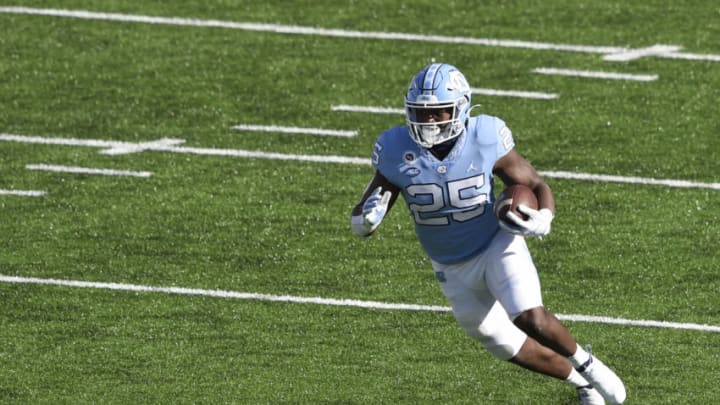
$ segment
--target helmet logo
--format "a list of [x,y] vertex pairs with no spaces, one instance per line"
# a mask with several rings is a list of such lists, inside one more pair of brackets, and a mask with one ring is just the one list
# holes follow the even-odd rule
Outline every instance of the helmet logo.
[[470,88],[469,84],[462,73],[456,70],[449,72],[448,90],[461,92],[462,93],[469,92]]

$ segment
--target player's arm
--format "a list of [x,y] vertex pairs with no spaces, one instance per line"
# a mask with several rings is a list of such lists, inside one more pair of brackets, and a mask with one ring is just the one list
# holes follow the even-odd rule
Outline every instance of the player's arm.
[[351,215],[351,222],[352,230],[357,234],[361,236],[369,236],[375,231],[384,217],[394,204],[399,194],[399,189],[385,178],[380,172],[376,171],[373,177],[367,186],[359,202],[353,209]]
[[555,203],[553,194],[549,186],[542,178],[531,164],[514,149],[496,162],[493,172],[508,186],[515,184],[522,184],[532,189],[538,200],[538,210],[523,206],[517,208],[529,217],[526,221],[510,212],[509,218],[515,223],[508,226],[501,221],[501,226],[510,232],[527,236],[536,236],[541,237],[547,235],[550,231],[555,211]]
[[493,173],[499,177],[507,187],[514,184],[519,184],[527,186],[533,190],[538,200],[539,209],[547,208],[554,213],[555,209],[555,201],[551,190],[549,186],[542,178],[531,164],[514,149],[497,161],[494,167]]

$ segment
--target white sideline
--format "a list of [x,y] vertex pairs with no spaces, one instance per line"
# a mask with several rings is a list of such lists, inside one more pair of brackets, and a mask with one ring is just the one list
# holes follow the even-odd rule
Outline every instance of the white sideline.
[[[344,299],[338,299],[315,297],[302,297],[253,293],[247,293],[219,290],[211,290],[176,287],[159,287],[117,283],[35,278],[0,275],[0,282],[16,284],[30,284],[126,291],[201,296],[221,298],[253,300],[334,306],[353,307],[371,309],[417,311],[444,312],[450,312],[451,308],[444,306],[422,305]],[[569,315],[555,314],[559,319],[576,322],[586,322],[618,325],[693,330],[708,332],[720,332],[720,326],[701,324],[685,323],[645,320],[634,320],[599,316],[581,315]]]

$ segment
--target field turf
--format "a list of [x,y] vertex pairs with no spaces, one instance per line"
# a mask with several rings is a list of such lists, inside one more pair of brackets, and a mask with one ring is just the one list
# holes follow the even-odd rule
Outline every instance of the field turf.
[[[388,127],[403,123],[403,97],[411,77],[432,59],[458,65],[474,88],[513,94],[474,94],[475,112],[503,117],[513,131],[518,150],[544,174],[557,199],[557,215],[548,238],[528,241],[541,276],[546,307],[563,318],[573,334],[620,374],[627,386],[629,404],[710,404],[720,402],[720,280],[717,248],[720,244],[720,6],[709,1],[523,1],[503,2],[374,0],[370,1],[20,1],[0,5],[0,391],[1,403],[182,403],[491,404],[570,405],[576,400],[570,386],[494,359],[458,328],[413,232],[411,216],[398,204],[375,236],[366,240],[351,234],[348,215],[373,172],[368,160],[375,138]],[[593,73],[590,77],[536,73],[540,67]],[[385,109],[387,113],[343,110],[340,106]],[[236,130],[237,124],[270,127],[268,131]],[[350,136],[318,134],[319,130],[352,131]],[[602,78],[598,73],[623,74],[624,79]],[[309,133],[283,132],[285,126]],[[529,99],[526,93],[552,96]]]

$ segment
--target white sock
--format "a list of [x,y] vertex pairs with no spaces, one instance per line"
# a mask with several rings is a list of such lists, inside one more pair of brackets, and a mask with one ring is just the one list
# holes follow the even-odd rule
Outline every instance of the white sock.
[[590,384],[581,374],[574,369],[576,368],[571,368],[571,371],[569,375],[566,379],[565,381],[575,387],[584,387],[590,385]]
[[578,343],[577,348],[575,353],[568,358],[574,368],[578,368],[587,362],[590,358],[590,354],[583,349]]

